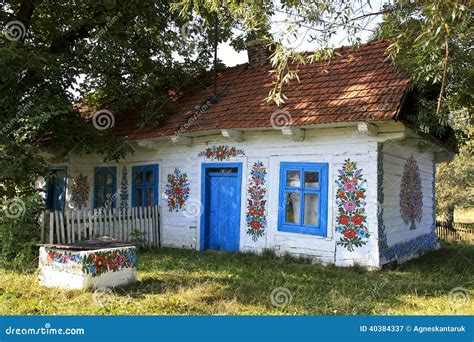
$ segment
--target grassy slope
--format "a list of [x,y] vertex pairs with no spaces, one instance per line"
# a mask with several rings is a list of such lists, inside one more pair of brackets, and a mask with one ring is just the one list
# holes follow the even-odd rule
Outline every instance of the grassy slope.
[[[346,269],[313,265],[301,260],[275,258],[271,255],[259,256],[244,254],[198,253],[192,251],[165,249],[159,252],[147,252],[140,255],[139,274],[139,283],[125,288],[116,288],[113,296],[95,296],[89,291],[68,291],[45,288],[38,285],[37,274],[18,273],[10,270],[0,269],[0,314],[190,314],[194,315],[213,314],[271,314],[310,315],[397,314],[474,314],[474,246],[460,245],[444,245],[442,250],[429,253],[420,259],[407,263],[395,271],[368,272],[359,268]],[[282,308],[273,307],[270,300],[270,294],[275,287],[287,287],[294,295],[291,304]],[[450,290],[460,286],[469,289],[471,301],[458,308],[450,306],[447,295]]]

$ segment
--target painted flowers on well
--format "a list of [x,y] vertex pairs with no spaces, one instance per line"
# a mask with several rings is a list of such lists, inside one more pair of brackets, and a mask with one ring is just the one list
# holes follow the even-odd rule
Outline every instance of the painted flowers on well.
[[362,176],[362,169],[357,169],[356,163],[347,159],[344,163],[342,169],[338,170],[339,175],[336,181],[337,187],[336,200],[336,204],[338,208],[338,213],[336,231],[342,235],[337,244],[347,248],[350,252],[354,251],[354,247],[359,247],[367,243],[364,239],[370,236],[366,223],[365,203],[366,193],[366,181]]

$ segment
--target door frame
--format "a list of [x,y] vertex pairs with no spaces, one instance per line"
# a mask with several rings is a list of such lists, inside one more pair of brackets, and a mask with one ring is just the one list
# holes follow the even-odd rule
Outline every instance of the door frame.
[[225,162],[221,163],[201,163],[201,200],[202,208],[200,220],[200,233],[199,250],[204,251],[205,244],[206,220],[207,207],[206,206],[206,198],[207,194],[206,181],[207,169],[214,168],[237,168],[237,175],[238,189],[237,193],[239,194],[238,207],[239,207],[238,220],[238,227],[239,231],[237,235],[238,237],[239,251],[240,249],[241,219],[242,191],[242,162]]
[[[65,175],[64,188],[64,196],[62,202],[62,212],[64,213],[67,203],[66,199],[68,195],[68,169],[67,165],[55,164],[50,164],[48,168],[49,168],[49,173],[51,173],[56,170],[59,170],[64,171]],[[49,184],[48,185],[49,180],[46,179],[45,183],[44,200],[45,200],[44,205],[45,210],[47,207],[48,200]]]

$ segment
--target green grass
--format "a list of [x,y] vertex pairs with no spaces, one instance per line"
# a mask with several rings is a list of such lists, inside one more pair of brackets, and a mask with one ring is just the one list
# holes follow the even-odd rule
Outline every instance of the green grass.
[[[138,283],[127,287],[113,289],[113,295],[95,295],[89,290],[71,291],[39,287],[37,273],[23,273],[0,268],[0,314],[138,314],[184,314],[188,315],[243,314],[257,315],[266,314],[310,315],[417,314],[474,314],[474,245],[444,245],[441,250],[428,253],[420,259],[407,263],[394,271],[367,271],[359,267],[347,268],[325,267],[290,258],[275,258],[270,252],[260,256],[246,254],[200,253],[183,250],[166,249],[142,253],[139,257]],[[293,297],[291,303],[283,307],[273,307],[270,297],[271,291],[279,287],[290,289]],[[467,288],[470,300],[462,306],[451,305],[448,296],[449,291],[457,287]]]

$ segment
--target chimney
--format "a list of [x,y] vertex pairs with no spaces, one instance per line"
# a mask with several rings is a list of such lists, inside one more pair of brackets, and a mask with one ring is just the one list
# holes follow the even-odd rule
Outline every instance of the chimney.
[[249,63],[248,65],[250,68],[255,67],[259,67],[267,64],[269,56],[269,50],[265,41],[260,39],[254,39],[256,40],[251,40],[247,42],[247,50]]

